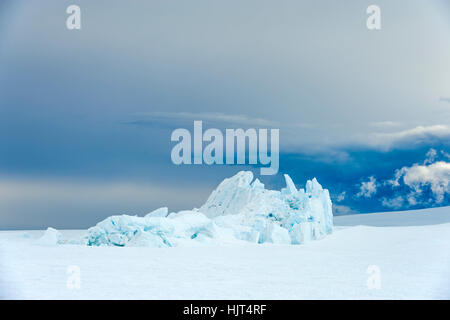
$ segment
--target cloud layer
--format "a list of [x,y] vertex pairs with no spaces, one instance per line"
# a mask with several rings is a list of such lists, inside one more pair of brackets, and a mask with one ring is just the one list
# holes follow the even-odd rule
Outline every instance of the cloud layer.
[[444,141],[450,141],[450,126],[446,125],[432,125],[430,126],[419,126],[405,130],[390,132],[379,132],[370,134],[365,142],[364,142],[367,146],[386,151],[397,148],[416,148],[421,146],[432,145]]

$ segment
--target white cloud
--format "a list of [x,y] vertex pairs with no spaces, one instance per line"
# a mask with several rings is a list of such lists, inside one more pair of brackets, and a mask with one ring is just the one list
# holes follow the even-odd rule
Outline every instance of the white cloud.
[[371,126],[379,128],[392,128],[401,126],[405,125],[403,123],[395,121],[377,121],[379,122],[374,122],[370,123]]
[[[382,202],[384,206],[394,208],[399,208],[404,204],[411,206],[422,205],[431,205],[442,204],[450,193],[450,162],[442,161],[436,161],[439,155],[435,149],[431,149],[427,152],[425,161],[421,164],[416,164],[396,170],[393,179],[385,181],[384,185],[390,186],[395,190],[403,193],[403,198],[399,196],[392,199],[383,198]],[[447,158],[447,153],[441,150],[440,154]]]
[[[426,155],[426,160],[421,164],[415,164],[410,167],[404,167],[396,171],[393,179],[386,182],[386,184],[390,185],[394,188],[398,188],[402,186],[406,186],[411,190],[407,198],[409,205],[416,205],[418,202],[418,198],[423,194],[424,188],[429,187],[435,199],[436,203],[442,203],[444,200],[446,195],[450,193],[450,162],[442,161],[435,161],[439,153],[434,149],[430,149]],[[447,158],[448,154],[441,150],[441,154]]]
[[433,163],[435,160],[437,156],[437,151],[434,149],[432,148],[427,152],[425,162],[424,160],[424,165]]
[[389,150],[396,147],[403,146],[416,146],[430,143],[437,139],[450,138],[450,126],[446,125],[434,125],[432,126],[418,126],[414,128],[400,131],[385,133],[374,133],[370,135],[367,142],[369,146],[384,150]]
[[345,200],[346,196],[346,192],[344,190],[343,192],[339,194],[336,198],[337,203],[338,202],[342,202],[341,201]]
[[415,205],[419,204],[419,202],[416,197],[414,193],[410,193],[407,197],[408,204],[411,206],[415,206]]
[[337,216],[341,215],[345,215],[358,213],[350,208],[350,207],[342,205],[338,205],[333,203],[332,206],[333,211],[333,215]]
[[139,113],[135,113],[132,115],[141,119],[130,123],[141,124],[152,124],[155,122],[162,122],[166,123],[170,121],[174,122],[177,121],[189,121],[200,120],[206,122],[210,122],[228,125],[238,125],[247,127],[266,128],[282,128],[289,130],[287,135],[289,135],[297,137],[298,129],[310,129],[315,127],[316,125],[312,123],[298,122],[282,122],[239,114],[229,114],[218,112],[143,112]]
[[398,209],[402,207],[404,202],[404,199],[400,196],[398,196],[392,199],[383,198],[382,201],[382,205],[386,207],[394,209]]
[[360,188],[360,192],[355,196],[359,197],[362,197],[369,198],[377,192],[377,183],[375,177],[371,176],[367,182],[362,182]]
[[225,123],[239,124],[239,125],[263,127],[279,127],[280,123],[279,122],[261,118],[249,117],[245,115],[229,114],[222,113],[216,112],[197,112],[199,113],[191,112],[147,112],[143,113],[137,113],[133,115],[146,118],[157,119],[168,119],[189,120],[191,121],[198,120]]
[[444,199],[446,194],[450,194],[450,163],[441,161],[426,165],[415,165],[409,168],[405,167],[400,170],[400,174],[403,178],[403,183],[413,189],[416,194],[421,194],[423,186],[429,186],[435,198],[437,203],[441,203]]
[[450,154],[445,152],[446,151],[441,150],[441,154],[448,159],[450,159]]

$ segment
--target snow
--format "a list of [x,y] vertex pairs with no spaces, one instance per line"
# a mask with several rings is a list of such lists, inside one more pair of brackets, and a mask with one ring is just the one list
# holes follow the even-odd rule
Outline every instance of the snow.
[[41,245],[48,246],[57,245],[60,241],[62,236],[61,233],[57,230],[53,228],[49,227],[44,233],[42,237],[39,238],[36,242],[36,244]]
[[[0,231],[0,297],[20,299],[244,299],[450,299],[450,207],[416,211],[335,217],[335,232],[323,239],[296,246],[284,244],[237,242],[226,243],[190,242],[184,246],[159,248],[139,245],[140,241],[146,242],[155,240],[139,236],[132,239],[136,246],[87,246],[83,244],[69,244],[80,242],[87,234],[86,230],[62,230],[61,245],[45,246],[35,245],[45,231]],[[80,269],[80,288],[73,288],[67,285],[74,265]],[[380,288],[370,288],[367,284],[373,270],[379,270]],[[273,239],[286,237],[276,231],[268,234]],[[190,215],[186,212],[179,217]]]
[[168,215],[168,208],[166,207],[162,207],[160,208],[155,210],[147,214],[146,217],[167,217]]
[[109,217],[88,230],[87,245],[94,246],[108,245],[113,246],[140,246],[171,247],[192,242],[213,242],[218,244],[224,241],[229,242],[233,240],[261,243],[303,244],[308,241],[322,238],[333,231],[333,220],[331,208],[331,202],[328,191],[323,189],[316,179],[311,180],[306,182],[306,190],[297,190],[291,178],[285,174],[286,187],[280,191],[267,190],[258,179],[253,180],[253,174],[249,171],[241,171],[234,176],[223,181],[212,193],[205,204],[200,209],[186,210],[175,213],[168,213],[168,208],[164,207],[156,210],[142,217],[123,215]]
[[142,217],[125,215],[112,216],[85,230],[7,231],[0,231],[0,298],[21,299],[380,299],[450,299],[450,207],[403,212],[394,212],[332,217],[329,193],[314,179],[307,181],[305,189],[297,189],[291,178],[285,174],[286,187],[279,191],[265,189],[264,185],[249,172],[241,172],[219,184],[201,208],[170,213],[167,207],[160,208]]
[[450,216],[449,207],[436,207],[438,208],[417,210],[403,211],[378,213],[359,215],[346,215],[334,218],[335,222],[340,226],[355,226],[361,224],[378,227],[399,226],[422,226],[450,223]]

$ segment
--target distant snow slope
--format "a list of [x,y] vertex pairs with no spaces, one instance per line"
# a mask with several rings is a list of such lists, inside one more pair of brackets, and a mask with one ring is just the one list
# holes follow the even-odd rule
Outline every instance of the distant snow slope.
[[393,212],[378,213],[358,215],[348,215],[336,217],[334,219],[335,225],[344,226],[349,226],[362,225],[382,227],[385,226],[421,226],[439,224],[450,223],[450,207],[441,207],[439,208],[417,210]]
[[[450,299],[450,207],[432,209],[397,213],[383,213],[335,217],[336,231],[324,239],[301,245],[249,244],[245,243],[216,246],[202,244],[186,247],[162,248],[136,247],[93,247],[71,244],[53,246],[38,244],[36,239],[43,235],[44,231],[0,231],[0,297],[35,299],[280,299],[407,299]],[[76,243],[87,231],[61,231],[63,239],[69,243]],[[73,288],[75,271],[79,269],[80,289]]]

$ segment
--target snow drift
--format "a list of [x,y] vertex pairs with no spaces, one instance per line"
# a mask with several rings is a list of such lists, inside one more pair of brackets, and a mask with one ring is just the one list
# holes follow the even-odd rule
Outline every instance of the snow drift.
[[333,231],[333,219],[331,203],[328,190],[322,188],[315,178],[306,182],[306,189],[298,190],[289,176],[285,175],[286,187],[279,191],[265,189],[264,185],[257,179],[253,180],[252,172],[242,171],[232,177],[224,180],[212,193],[204,205],[199,209],[170,213],[166,207],[155,210],[143,217],[124,215],[109,217],[88,230],[87,244],[93,246],[107,245],[122,246],[139,246],[168,247],[175,246],[188,242],[206,242],[219,243],[237,241],[245,241],[257,243],[301,244],[311,240],[320,239]]

